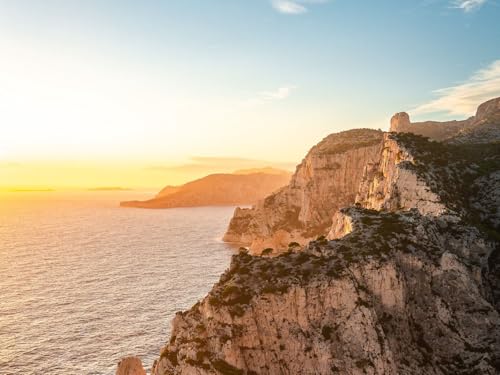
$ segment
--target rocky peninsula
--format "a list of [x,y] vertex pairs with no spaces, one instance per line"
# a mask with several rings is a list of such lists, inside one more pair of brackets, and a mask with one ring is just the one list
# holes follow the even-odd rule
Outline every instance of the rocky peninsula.
[[227,205],[251,205],[284,186],[289,182],[291,174],[287,171],[280,170],[269,168],[265,168],[262,172],[258,170],[253,170],[237,172],[230,174],[214,174],[206,176],[200,179],[189,182],[181,186],[167,186],[160,191],[154,198],[144,201],[127,201],[119,203],[123,207],[127,207],[157,209],[167,208]]
[[360,129],[330,135],[313,148],[298,167],[289,184],[248,209],[237,209],[224,239],[246,245],[233,258],[229,268],[205,298],[187,311],[178,313],[173,322],[172,334],[152,368],[152,375],[191,374],[354,374],[499,374],[500,367],[500,97],[480,106],[476,116],[468,120],[448,123],[429,122],[412,124],[407,114],[399,113],[391,120],[391,132]]

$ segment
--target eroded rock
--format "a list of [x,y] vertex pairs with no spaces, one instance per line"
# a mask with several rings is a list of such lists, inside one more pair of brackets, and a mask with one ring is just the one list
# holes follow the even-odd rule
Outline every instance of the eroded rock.
[[141,361],[138,357],[132,356],[133,357],[128,357],[121,359],[117,366],[116,375],[146,375],[146,371],[144,369]]

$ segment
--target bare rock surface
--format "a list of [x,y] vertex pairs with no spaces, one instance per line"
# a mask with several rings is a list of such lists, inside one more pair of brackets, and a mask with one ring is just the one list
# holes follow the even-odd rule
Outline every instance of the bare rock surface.
[[126,357],[119,361],[117,368],[116,375],[146,375],[146,372],[143,367],[141,360],[137,357]]
[[[424,374],[441,375],[500,374],[500,198],[500,144],[495,134],[475,142],[476,137],[468,136],[459,141],[436,142],[410,132],[384,134],[374,131],[358,130],[329,136],[311,150],[297,170],[290,184],[250,209],[237,209],[226,236],[250,244],[250,250],[234,255],[230,267],[206,297],[189,310],[175,315],[171,337],[152,368],[152,375],[195,374],[235,374],[239,375],[274,374]],[[488,127],[497,126],[498,102],[494,99],[479,108],[475,121],[487,119]],[[286,249],[255,257],[256,249],[271,245]],[[413,126],[404,114],[398,114],[398,121]],[[301,242],[287,248],[287,241]]]
[[379,131],[367,129],[357,129],[330,135],[312,148],[297,169],[288,185],[257,203],[252,209],[236,209],[234,216],[224,237],[225,241],[248,245],[253,253],[259,253],[266,248],[272,248],[277,252],[285,250],[292,241],[303,245],[327,231],[331,224],[332,213],[343,207],[354,203],[358,187],[363,177],[365,166],[376,161],[382,146],[383,134]]
[[488,287],[481,275],[492,248],[476,229],[445,217],[439,219],[420,215],[417,210],[399,213],[386,213],[358,208],[352,208],[342,213],[352,218],[352,232],[335,241],[321,240],[311,242],[303,251],[287,253],[276,257],[255,257],[244,253],[234,256],[231,266],[207,297],[187,312],[178,314],[174,320],[172,336],[154,367],[154,374],[441,374],[496,374],[500,367],[500,318],[498,312],[486,297]]

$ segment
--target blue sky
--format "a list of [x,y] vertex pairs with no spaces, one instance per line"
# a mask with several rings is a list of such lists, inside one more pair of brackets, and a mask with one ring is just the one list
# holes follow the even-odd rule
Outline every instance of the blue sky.
[[[327,134],[354,127],[387,128],[390,116],[397,111],[408,110],[414,119],[443,119],[468,117],[479,102],[500,94],[500,2],[496,0],[407,0],[389,1],[317,0],[145,0],[138,1],[53,0],[0,0],[0,45],[4,55],[0,63],[1,124],[10,124],[11,131],[0,145],[0,160],[75,158],[85,160],[87,150],[92,149],[96,158],[120,159],[125,157],[150,163],[182,162],[193,156],[240,158],[298,162],[310,147]],[[26,136],[23,142],[15,143],[21,133]]]

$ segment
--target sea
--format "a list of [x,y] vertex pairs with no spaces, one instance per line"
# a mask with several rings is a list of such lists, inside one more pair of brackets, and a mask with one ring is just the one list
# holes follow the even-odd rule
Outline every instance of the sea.
[[0,374],[34,374],[47,375],[114,374],[120,358],[130,355],[139,355],[149,375],[152,364],[169,338],[172,318],[178,312],[189,308],[205,295],[229,265],[234,249],[220,240],[234,211],[234,207],[209,207],[150,210],[118,207],[119,200],[138,198],[130,192],[87,192],[83,193],[31,192],[0,194]]

